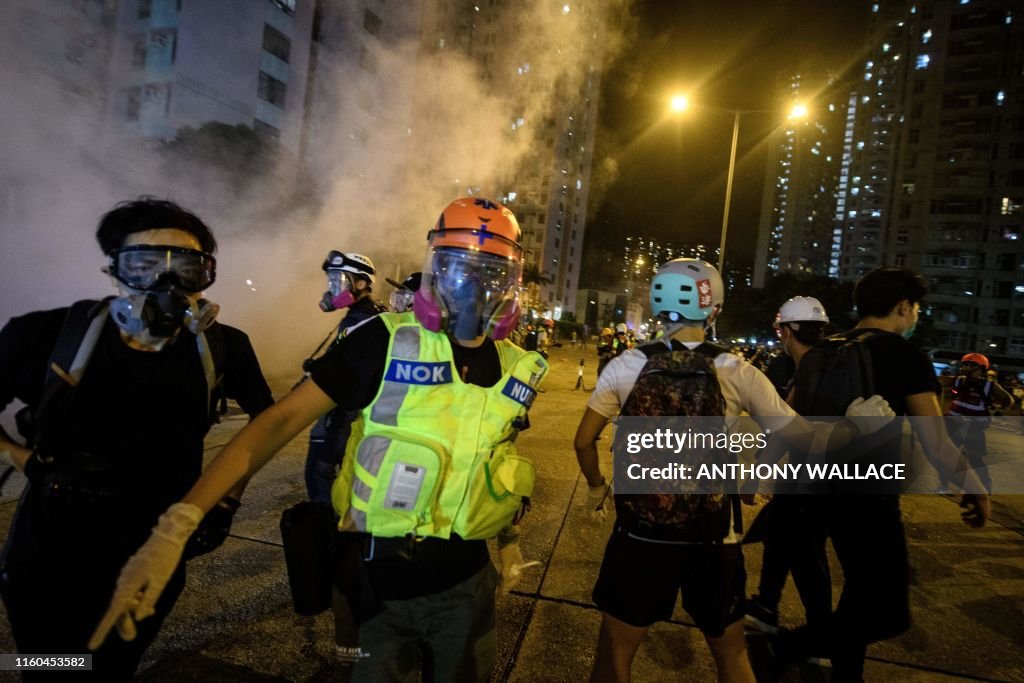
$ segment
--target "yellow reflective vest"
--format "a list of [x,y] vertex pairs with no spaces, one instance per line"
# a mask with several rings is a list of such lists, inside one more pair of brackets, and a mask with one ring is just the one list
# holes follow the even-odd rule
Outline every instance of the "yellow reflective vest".
[[384,377],[376,395],[354,424],[340,473],[332,487],[332,502],[340,517],[340,530],[367,532],[379,537],[423,536],[449,538],[453,532],[465,539],[490,539],[509,524],[533,489],[535,474],[532,462],[518,454],[513,443],[517,430],[513,422],[526,413],[549,366],[537,352],[527,352],[506,340],[496,341],[503,377],[492,387],[486,388],[462,382],[453,360],[452,346],[446,334],[427,331],[410,312],[380,314],[390,334]]

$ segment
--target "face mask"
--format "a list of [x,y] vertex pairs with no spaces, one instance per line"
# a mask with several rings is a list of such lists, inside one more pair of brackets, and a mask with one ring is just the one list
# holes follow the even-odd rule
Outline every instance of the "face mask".
[[319,305],[322,311],[327,312],[350,307],[356,300],[353,281],[346,273],[336,270],[327,270],[328,282],[328,291],[324,292]]
[[912,326],[905,330],[902,334],[903,337],[908,340],[912,337],[916,329],[916,322]]
[[185,313],[191,309],[188,297],[175,287],[166,290],[157,292],[139,292],[129,289],[130,294],[113,299],[109,307],[110,315],[119,328],[131,336],[140,336],[144,333],[157,338],[169,338],[174,336],[185,323]]

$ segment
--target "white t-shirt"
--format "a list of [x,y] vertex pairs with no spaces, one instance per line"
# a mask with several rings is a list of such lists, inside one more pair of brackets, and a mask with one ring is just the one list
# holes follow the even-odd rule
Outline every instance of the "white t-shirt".
[[[797,414],[786,404],[768,378],[745,359],[733,353],[723,352],[713,360],[726,406],[725,412],[727,417],[737,417],[746,412],[755,417],[772,417],[772,429],[780,428]],[[632,390],[638,376],[647,361],[647,356],[638,349],[630,349],[613,359],[602,372],[587,405],[596,412],[609,419],[615,418]],[[727,544],[737,543],[741,539],[734,533],[731,521],[729,531],[723,542]],[[686,348],[695,349],[701,342],[684,342]]]
[[[726,416],[738,416],[745,412],[754,417],[793,417],[797,415],[785,402],[765,375],[743,358],[735,354],[726,352],[718,355],[713,361],[726,404]],[[601,373],[595,389],[588,402],[588,407],[608,419],[616,417],[633,387],[640,372],[647,361],[647,356],[638,349],[629,349],[610,362]],[[692,349],[698,347],[701,342],[685,342],[685,347]],[[773,428],[781,427],[783,422],[773,421]]]

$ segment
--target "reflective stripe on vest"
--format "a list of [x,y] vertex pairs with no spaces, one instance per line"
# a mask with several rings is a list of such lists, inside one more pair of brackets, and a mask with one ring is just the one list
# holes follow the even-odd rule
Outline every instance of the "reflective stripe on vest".
[[963,382],[959,376],[954,383],[954,388],[958,393],[957,397],[952,402],[950,408],[950,414],[970,416],[988,416],[988,397],[991,391],[991,382],[985,381],[980,389],[977,384],[968,380]]
[[421,328],[411,312],[402,314],[387,313],[379,316],[391,334],[383,378],[378,393],[353,426],[342,469],[332,489],[332,502],[340,517],[341,530],[366,531],[382,537],[411,535],[447,538],[459,529],[454,521],[464,502],[475,466],[491,454],[496,446],[514,436],[513,420],[524,414],[536,396],[536,388],[549,366],[537,352],[526,352],[507,341],[496,341],[503,377],[492,387],[486,388],[462,382],[455,368],[451,345],[446,335]]

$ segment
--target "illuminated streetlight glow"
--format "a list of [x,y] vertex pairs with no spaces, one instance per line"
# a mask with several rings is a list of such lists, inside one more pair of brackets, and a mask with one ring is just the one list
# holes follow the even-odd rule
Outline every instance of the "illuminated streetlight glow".
[[[699,107],[733,114],[733,127],[728,170],[726,182],[726,189],[721,232],[721,238],[718,256],[718,271],[724,276],[725,252],[732,192],[735,172],[739,129],[741,114],[762,112],[767,110],[721,109],[717,107],[711,107],[699,105]],[[670,101],[670,108],[672,112],[681,112],[689,108],[689,102],[687,97],[683,95],[674,95]],[[807,117],[809,113],[808,106],[798,103],[791,108],[788,119],[802,119]]]

